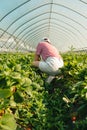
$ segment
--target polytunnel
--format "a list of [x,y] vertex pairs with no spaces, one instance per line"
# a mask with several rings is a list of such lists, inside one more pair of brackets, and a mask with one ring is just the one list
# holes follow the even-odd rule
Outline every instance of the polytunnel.
[[68,51],[72,48],[73,48],[78,51],[81,50],[86,50],[87,48],[87,0],[0,0],[0,51],[34,51],[40,39],[46,36],[50,39],[52,44],[56,46],[56,47],[60,52],[64,52]]
[[[0,130],[87,130],[87,0],[0,0]],[[37,46],[41,40],[49,43],[40,44]],[[53,46],[49,45],[50,41]]]

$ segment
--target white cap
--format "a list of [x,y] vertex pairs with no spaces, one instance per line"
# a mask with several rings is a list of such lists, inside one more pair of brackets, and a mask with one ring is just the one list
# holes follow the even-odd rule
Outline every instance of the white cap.
[[45,37],[40,40],[43,41],[45,42],[45,41],[50,43],[50,42],[49,38]]

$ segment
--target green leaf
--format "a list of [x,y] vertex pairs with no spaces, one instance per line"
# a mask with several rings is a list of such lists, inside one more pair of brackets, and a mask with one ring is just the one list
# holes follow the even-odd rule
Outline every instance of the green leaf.
[[3,115],[0,121],[0,130],[16,130],[17,126],[16,122],[12,114],[7,114]]
[[0,89],[0,98],[7,98],[11,96],[11,94],[10,89]]
[[80,106],[77,111],[78,111],[78,112],[83,110],[83,112],[85,107],[86,109],[87,105],[87,104],[84,104]]
[[27,78],[28,77],[23,77],[21,81],[21,83],[23,87],[27,87],[30,86],[31,82],[32,83],[31,79]]
[[22,103],[23,102],[23,98],[20,93],[21,92],[15,92],[14,95],[14,101],[17,103]]
[[21,64],[16,64],[14,68],[15,71],[20,72],[21,70]]
[[18,72],[13,72],[11,76],[13,79],[17,80],[21,80],[21,74]]

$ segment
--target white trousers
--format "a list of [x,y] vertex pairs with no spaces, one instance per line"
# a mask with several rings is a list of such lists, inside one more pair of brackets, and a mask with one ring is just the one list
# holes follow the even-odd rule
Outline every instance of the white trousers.
[[50,57],[48,58],[44,61],[40,61],[39,64],[39,68],[41,71],[46,73],[50,75],[57,75],[58,73],[59,68],[63,67],[64,65],[62,58],[59,58],[59,59],[55,57]]

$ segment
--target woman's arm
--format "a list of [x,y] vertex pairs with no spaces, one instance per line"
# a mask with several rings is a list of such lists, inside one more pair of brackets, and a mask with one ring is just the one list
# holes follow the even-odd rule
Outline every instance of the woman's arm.
[[35,53],[34,61],[40,61],[40,56]]
[[40,56],[35,53],[34,61],[33,61],[32,65],[36,67],[39,67]]

